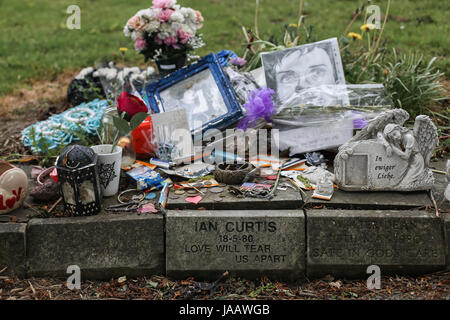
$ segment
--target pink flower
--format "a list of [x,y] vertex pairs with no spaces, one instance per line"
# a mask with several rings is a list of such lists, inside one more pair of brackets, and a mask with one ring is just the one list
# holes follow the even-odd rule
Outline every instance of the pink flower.
[[180,47],[176,44],[178,43],[178,39],[174,36],[170,36],[172,37],[168,37],[164,40],[164,44],[168,46],[172,45],[175,49],[179,49]]
[[160,45],[164,44],[163,43],[163,40],[161,38],[157,37],[156,38],[156,42]]
[[180,43],[185,44],[186,44],[188,40],[193,36],[189,33],[184,32],[182,29],[179,29],[177,33],[180,41]]
[[129,27],[135,30],[139,30],[143,28],[146,24],[139,16],[134,16],[130,18],[127,23]]
[[241,67],[245,65],[246,64],[246,60],[240,57],[234,57],[236,58],[231,58],[230,61],[232,65],[233,63],[233,65]]
[[167,37],[164,41],[165,44],[168,45],[172,45],[177,43],[178,42],[176,38],[177,37],[172,36],[171,37]]
[[174,5],[174,1],[172,0],[153,0],[153,8],[159,8],[161,9],[170,8]]
[[197,18],[196,23],[201,23],[205,20],[204,19],[200,11],[196,10],[195,9],[195,13]]
[[137,38],[135,42],[135,46],[134,44],[135,50],[140,51],[146,48],[147,46],[147,45],[146,41],[142,38]]
[[174,11],[171,9],[162,9],[158,15],[158,19],[162,22],[166,22],[165,21],[169,20]]

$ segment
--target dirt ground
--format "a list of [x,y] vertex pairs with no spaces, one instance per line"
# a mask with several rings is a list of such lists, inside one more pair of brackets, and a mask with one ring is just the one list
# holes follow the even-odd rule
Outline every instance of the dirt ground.
[[82,281],[80,290],[69,290],[64,279],[18,279],[0,275],[0,300],[70,300],[74,299],[93,300],[99,299],[114,300],[139,300],[143,299],[160,300],[190,299],[195,300],[249,300],[253,299],[274,300],[378,300],[450,300],[450,271],[417,277],[382,277],[380,289],[368,290],[366,281],[356,280],[349,281],[334,279],[331,275],[315,281],[292,284],[273,282],[266,278],[258,281],[252,281],[230,278],[224,276],[216,282],[198,282],[191,278],[181,281],[176,281],[160,276],[145,277],[133,279],[120,278],[107,281]]

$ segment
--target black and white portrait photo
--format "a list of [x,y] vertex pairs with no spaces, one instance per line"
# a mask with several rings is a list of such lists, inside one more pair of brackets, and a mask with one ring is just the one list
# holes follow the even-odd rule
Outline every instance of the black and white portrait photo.
[[345,79],[337,39],[333,38],[274,52],[262,53],[261,56],[266,79],[267,87],[273,89],[276,94],[276,102],[279,107],[291,107],[305,104],[327,106],[341,104],[340,98],[331,92],[321,89],[331,85],[345,85]]

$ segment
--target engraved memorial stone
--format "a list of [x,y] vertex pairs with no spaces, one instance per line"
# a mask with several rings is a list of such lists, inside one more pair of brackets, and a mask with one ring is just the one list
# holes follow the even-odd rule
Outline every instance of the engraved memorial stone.
[[229,271],[232,276],[238,276],[254,278],[265,276],[282,279],[288,279],[295,280],[303,277],[305,269],[305,222],[303,212],[298,210],[266,211],[196,211],[168,211],[166,227],[166,260],[167,276],[178,278],[193,277],[207,279],[215,279],[225,271]]
[[445,263],[445,249],[442,220],[434,217],[433,213],[425,211],[361,210],[306,210],[307,222],[307,263],[308,277],[321,277],[328,274],[341,277],[367,277],[366,268],[371,265],[376,265],[380,267],[383,274],[422,274],[444,269]]
[[383,113],[372,121],[371,123],[348,142],[340,147],[334,162],[336,181],[340,189],[348,191],[414,191],[431,189],[434,182],[434,177],[428,166],[432,153],[438,142],[436,127],[428,116],[421,115],[416,117],[413,131],[402,126],[409,116],[405,110],[395,109]]

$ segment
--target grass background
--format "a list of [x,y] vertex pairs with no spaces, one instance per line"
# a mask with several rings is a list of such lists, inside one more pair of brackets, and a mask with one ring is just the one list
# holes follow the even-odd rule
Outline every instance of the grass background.
[[[122,29],[127,20],[140,9],[150,6],[151,0],[81,0],[0,0],[0,96],[7,94],[16,88],[29,86],[36,80],[51,80],[64,71],[75,70],[92,65],[97,61],[121,60],[120,47],[128,47],[124,62],[129,65],[143,64],[143,57],[135,53],[131,39],[123,36]],[[448,22],[449,1],[435,0],[393,0],[390,12],[393,16],[388,21],[384,36],[388,41],[388,46],[404,51],[422,52],[427,58],[438,57],[436,65],[450,77],[450,26]],[[179,4],[200,10],[206,19],[202,31],[206,45],[197,54],[202,55],[223,49],[231,49],[239,54],[243,53],[243,38],[241,26],[253,27],[255,0],[178,0]],[[349,0],[309,0],[304,2],[304,12],[307,16],[307,24],[312,25],[317,40],[340,36],[348,23],[354,10],[367,1]],[[281,33],[283,24],[297,23],[298,0],[260,0],[259,32],[265,38],[272,34]],[[81,30],[69,30],[66,26],[66,21],[69,15],[66,11],[67,6],[77,4],[81,9]],[[387,0],[371,2],[380,6],[381,14],[385,12]],[[357,22],[350,31],[358,31],[362,22]]]

